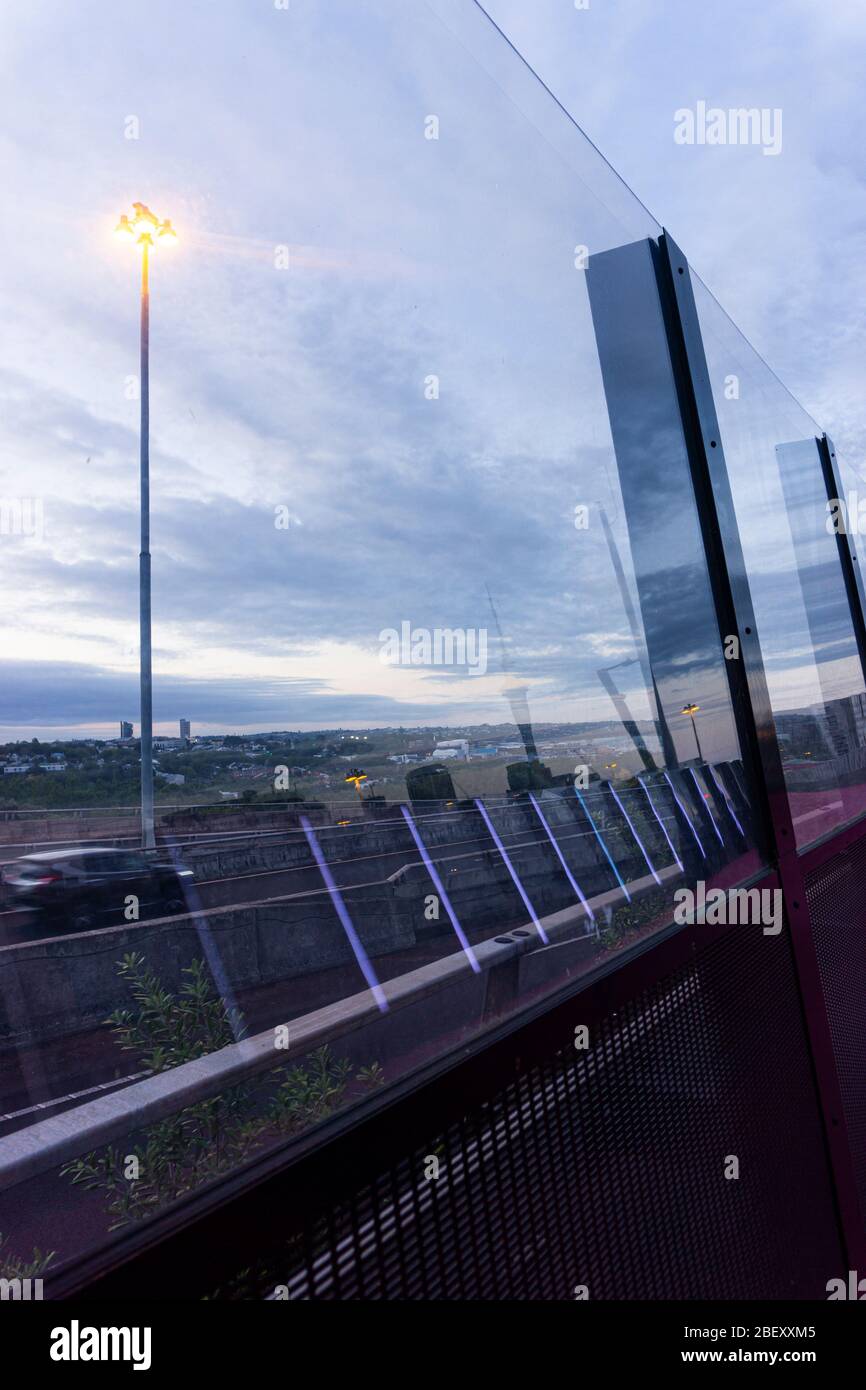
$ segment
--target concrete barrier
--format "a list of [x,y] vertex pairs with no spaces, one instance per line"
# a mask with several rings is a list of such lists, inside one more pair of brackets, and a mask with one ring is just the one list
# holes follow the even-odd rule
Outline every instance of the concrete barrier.
[[[118,976],[118,962],[128,952],[141,952],[166,989],[175,992],[183,985],[183,970],[198,958],[218,959],[223,979],[234,992],[342,965],[355,958],[328,898],[289,903],[267,902],[79,934],[72,934],[9,947],[0,951],[0,1050],[78,1033],[102,1023],[116,1008],[129,1004],[127,988]],[[409,913],[401,912],[395,899],[377,898],[353,908],[353,923],[368,954],[372,957],[411,947],[416,942]]]
[[[184,982],[183,970],[197,957],[206,958],[223,993],[238,993],[354,962],[352,949],[319,876],[304,836],[288,841],[201,848],[190,852],[199,880],[252,869],[265,870],[265,880],[251,889],[257,900],[242,906],[210,906],[198,913],[9,946],[0,951],[0,1050],[87,1031],[128,1001],[125,983],[118,978],[117,963],[128,952],[141,951],[165,988],[175,993]],[[370,958],[404,951],[433,936],[453,934],[451,921],[436,891],[401,817],[399,822],[359,822],[320,837],[328,861],[363,859],[368,882],[345,892],[352,921]],[[633,797],[630,824],[605,790],[594,798],[591,824],[576,798],[549,791],[538,796],[559,850],[588,900],[621,901],[618,877],[631,885],[644,879],[648,866],[640,844],[648,845],[664,878],[674,871],[669,848],[650,809]],[[462,927],[471,934],[501,932],[526,923],[527,911],[504,861],[476,811],[465,809],[423,821],[424,839]],[[491,813],[532,912],[543,919],[575,902],[573,886],[530,801],[499,803]],[[268,897],[267,868],[308,867],[316,876],[316,887],[291,898]],[[406,846],[407,863],[394,872],[394,855]],[[659,788],[659,803],[669,792]]]

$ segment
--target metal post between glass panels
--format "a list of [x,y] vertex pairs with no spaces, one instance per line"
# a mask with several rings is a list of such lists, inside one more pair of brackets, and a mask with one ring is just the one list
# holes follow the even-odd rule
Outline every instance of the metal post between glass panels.
[[654,245],[654,263],[684,432],[722,644],[732,637],[737,638],[739,657],[725,662],[735,720],[752,791],[756,798],[755,819],[760,848],[767,859],[777,858],[794,840],[780,754],[748,580],[687,261],[666,231]]
[[[739,659],[726,662],[738,731],[757,794],[756,820],[766,819],[764,827],[769,852],[778,865],[835,1184],[843,1233],[850,1260],[862,1261],[866,1254],[855,1176],[807,902],[803,866],[799,858],[744,557],[687,259],[666,231],[653,246],[658,290],[665,322],[695,492],[722,639],[735,634],[739,640]],[[859,641],[864,618],[850,602]],[[838,468],[830,474],[835,496],[839,496]],[[825,463],[836,464],[828,442]]]
[[859,656],[866,680],[866,589],[864,585],[860,560],[857,555],[856,529],[853,534],[835,449],[832,441],[825,433],[816,443],[826,486],[828,501],[828,517],[835,515],[840,518],[839,503],[843,504],[841,511],[842,525],[836,527],[839,555]]

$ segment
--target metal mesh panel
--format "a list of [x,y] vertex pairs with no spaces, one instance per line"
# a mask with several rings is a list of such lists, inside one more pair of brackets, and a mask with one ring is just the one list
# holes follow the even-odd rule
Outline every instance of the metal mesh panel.
[[[592,1299],[748,1298],[825,1297],[826,1280],[844,1268],[817,1105],[788,942],[747,929],[736,930],[703,949],[684,967],[640,994],[592,1030],[589,1051],[575,1051],[571,1032],[545,1063],[535,1067],[341,1204],[311,1218],[295,1267],[278,1273],[293,1299],[571,1299],[582,1284]],[[739,1157],[739,1180],[723,1176],[728,1155]],[[431,1157],[440,1159],[439,1178],[427,1178]],[[581,1022],[578,999],[571,1028]]]
[[840,1086],[861,1211],[866,1220],[866,894],[862,888],[866,879],[866,837],[818,867],[806,880],[806,892]]

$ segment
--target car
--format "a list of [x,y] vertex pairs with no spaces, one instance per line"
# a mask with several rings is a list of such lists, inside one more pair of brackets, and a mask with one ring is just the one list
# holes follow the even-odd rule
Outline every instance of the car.
[[4,867],[2,878],[6,896],[11,907],[36,909],[51,926],[75,933],[150,917],[175,915],[187,911],[186,893],[194,878],[192,870],[153,858],[145,850],[93,847],[34,853]]

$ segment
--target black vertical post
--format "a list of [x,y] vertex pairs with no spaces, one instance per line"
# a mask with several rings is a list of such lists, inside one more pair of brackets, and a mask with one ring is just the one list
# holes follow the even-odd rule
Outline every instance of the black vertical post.
[[843,492],[840,472],[832,440],[825,434],[816,441],[824,477],[828,500],[828,519],[832,517],[829,505],[843,503],[844,509],[841,514],[844,524],[835,528],[841,565],[857,646],[866,681],[866,597],[861,566],[858,556],[858,528],[851,529],[851,520]]
[[739,659],[728,661],[730,689],[743,748],[758,786],[757,820],[767,818],[769,849],[778,866],[834,1180],[843,1234],[852,1268],[863,1267],[866,1244],[838,1077],[809,914],[803,868],[799,858],[743,554],[688,263],[674,241],[665,231],[654,248],[654,260],[709,569],[712,577],[722,637],[739,636]]

